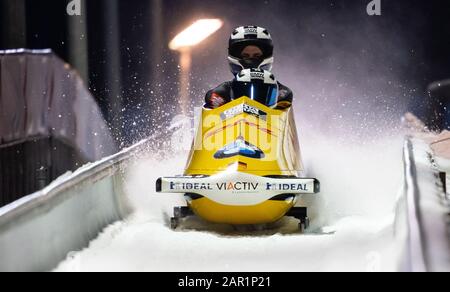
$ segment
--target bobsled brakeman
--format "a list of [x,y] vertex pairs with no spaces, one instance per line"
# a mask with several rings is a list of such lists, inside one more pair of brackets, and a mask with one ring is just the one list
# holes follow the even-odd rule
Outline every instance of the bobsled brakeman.
[[189,157],[184,176],[159,178],[156,184],[157,192],[166,193],[183,193],[188,207],[176,207],[171,223],[173,229],[177,228],[182,218],[193,215],[198,216],[209,222],[236,225],[255,225],[273,223],[286,216],[294,217],[300,220],[299,227],[302,232],[310,225],[306,207],[294,207],[301,195],[319,193],[320,185],[318,179],[302,177],[303,169],[292,107],[281,110],[277,108],[278,85],[272,73],[257,69],[247,69],[238,74],[232,83],[233,95],[232,101],[216,109],[203,108],[200,124]]

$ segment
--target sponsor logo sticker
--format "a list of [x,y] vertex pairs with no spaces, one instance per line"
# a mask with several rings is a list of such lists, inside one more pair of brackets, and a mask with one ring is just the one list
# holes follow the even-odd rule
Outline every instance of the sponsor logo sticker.
[[301,191],[308,191],[308,187],[307,184],[287,184],[279,183],[275,184],[267,183],[266,186],[266,190],[269,191],[294,191],[292,192]]
[[250,75],[252,79],[256,79],[265,80],[265,74],[262,72],[251,72]]
[[256,27],[247,27],[244,29],[245,33],[246,34],[257,34],[258,32]]
[[267,113],[264,112],[258,109],[246,104],[241,104],[239,105],[221,113],[221,118],[222,120],[226,120],[234,117],[238,115],[243,113],[247,113],[259,118],[266,120],[267,118]]
[[259,183],[242,181],[236,182],[220,182],[215,184],[209,183],[180,183],[170,182],[170,190],[196,191],[201,190],[213,191],[214,190],[225,191],[246,192],[250,192],[255,191],[259,188]]

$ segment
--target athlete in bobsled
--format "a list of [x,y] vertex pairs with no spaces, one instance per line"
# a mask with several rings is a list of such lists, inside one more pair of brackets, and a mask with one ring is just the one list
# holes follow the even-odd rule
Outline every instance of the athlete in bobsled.
[[[244,69],[260,69],[268,71],[272,71],[274,59],[273,55],[274,49],[273,41],[271,35],[265,28],[254,26],[242,26],[235,29],[231,35],[229,40],[228,55],[228,60],[231,72],[235,76]],[[231,87],[232,81],[228,81],[211,90],[206,94],[205,101],[205,107],[213,109],[221,106],[232,100],[231,95],[232,91]],[[279,94],[277,104],[277,109],[284,109],[292,105],[293,97],[293,93],[288,87],[278,82]]]
[[[260,67],[245,69],[244,60],[229,61],[240,68],[233,80],[220,87],[222,101],[210,99],[218,89],[208,93],[206,103],[202,111],[200,122],[183,176],[161,178],[157,180],[156,191],[162,193],[179,193],[184,195],[188,207],[175,207],[170,226],[175,229],[183,218],[195,215],[209,222],[236,225],[257,225],[274,223],[287,216],[299,219],[299,227],[302,232],[310,225],[306,207],[295,207],[302,195],[319,193],[320,185],[318,179],[305,177],[292,106],[292,93],[284,94],[280,91],[290,91],[277,81],[274,74],[262,67],[272,63],[270,58],[260,63],[255,61],[252,66]],[[264,29],[253,27],[244,28],[241,32],[239,28],[232,35],[240,34],[244,38],[251,39],[250,34],[256,39],[260,33],[268,36]]]

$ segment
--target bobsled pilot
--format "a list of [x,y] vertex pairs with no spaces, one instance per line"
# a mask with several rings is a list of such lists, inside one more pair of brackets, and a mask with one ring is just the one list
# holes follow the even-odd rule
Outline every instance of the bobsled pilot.
[[[267,30],[263,28],[255,26],[242,26],[235,29],[231,35],[229,40],[228,59],[231,71],[235,77],[244,69],[258,69],[271,71],[274,59],[273,56],[273,42],[271,36]],[[211,109],[217,108],[231,101],[233,96],[232,81],[228,81],[211,90],[206,94],[204,107]],[[289,88],[278,82],[278,100],[274,108],[279,109],[285,109],[291,106],[293,98],[293,93]]]

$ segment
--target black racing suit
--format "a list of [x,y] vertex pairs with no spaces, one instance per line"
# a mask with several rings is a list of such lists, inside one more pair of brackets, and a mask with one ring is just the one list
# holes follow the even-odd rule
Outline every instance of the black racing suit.
[[[233,96],[232,89],[232,81],[228,81],[223,83],[214,89],[210,90],[206,95],[204,108],[214,109],[217,108],[231,101]],[[279,96],[277,104],[275,108],[278,109],[286,109],[292,105],[293,98],[293,94],[292,90],[278,82],[279,90]]]

